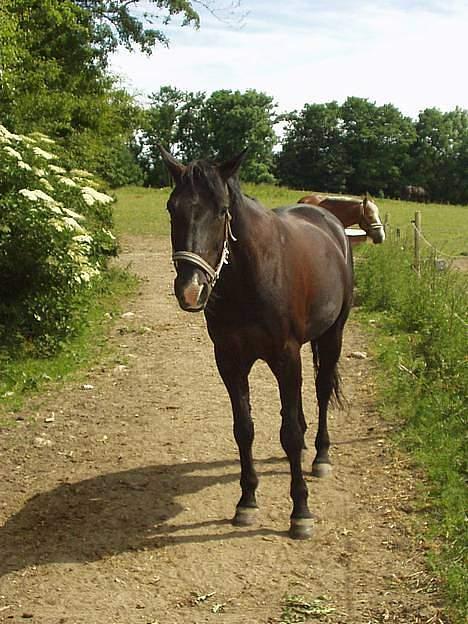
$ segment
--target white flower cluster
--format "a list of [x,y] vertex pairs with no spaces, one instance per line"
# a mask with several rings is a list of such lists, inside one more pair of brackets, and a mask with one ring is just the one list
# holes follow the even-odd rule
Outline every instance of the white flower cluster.
[[82,195],[84,200],[88,205],[92,205],[96,203],[101,203],[106,204],[112,202],[113,198],[89,186],[86,186],[81,188]]
[[[63,167],[49,161],[56,161],[58,157],[54,154],[41,148],[39,144],[44,143],[52,145],[55,141],[37,132],[30,137],[12,133],[0,123],[0,174],[2,161],[6,163],[11,176],[12,166],[22,170],[21,179],[28,179],[28,185],[16,191],[30,205],[31,214],[40,215],[43,222],[57,232],[64,233],[64,243],[68,246],[65,252],[75,268],[73,279],[79,283],[88,283],[99,274],[99,266],[95,260],[91,260],[92,254],[93,236],[86,228],[86,216],[64,205],[69,200],[74,208],[82,202],[89,206],[97,204],[108,204],[114,201],[112,197],[93,188],[93,174],[82,169],[73,169],[69,171]],[[114,235],[104,228],[101,234],[114,241]],[[53,264],[58,261],[50,256],[49,263]],[[62,201],[56,200],[55,196],[59,196]]]

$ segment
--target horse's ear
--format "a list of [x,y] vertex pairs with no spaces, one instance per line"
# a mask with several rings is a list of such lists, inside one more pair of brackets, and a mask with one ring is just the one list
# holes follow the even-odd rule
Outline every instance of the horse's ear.
[[161,144],[156,144],[161,154],[161,156],[165,164],[172,176],[176,184],[179,182],[181,177],[185,170],[185,166],[181,163],[168,152]]
[[237,173],[245,157],[249,147],[247,147],[237,155],[231,159],[219,165],[218,167],[220,174],[224,181],[226,181]]

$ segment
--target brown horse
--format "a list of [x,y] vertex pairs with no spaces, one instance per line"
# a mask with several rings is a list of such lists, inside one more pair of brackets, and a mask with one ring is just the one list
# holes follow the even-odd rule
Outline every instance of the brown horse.
[[308,493],[302,470],[301,460],[306,424],[302,407],[301,390],[302,382],[300,349],[305,342],[311,342],[316,369],[316,391],[319,409],[319,422],[312,473],[317,477],[325,476],[331,469],[328,452],[330,444],[327,428],[327,409],[332,393],[339,397],[339,379],[337,365],[341,350],[343,329],[351,306],[353,286],[352,254],[342,224],[329,211],[310,206],[294,206],[273,211],[266,209],[257,201],[242,194],[236,175],[245,152],[222,164],[204,160],[194,161],[185,166],[160,147],[161,154],[176,183],[167,204],[171,220],[171,236],[176,276],[174,285],[175,294],[182,309],[193,312],[204,310],[209,334],[213,342],[217,367],[227,389],[232,405],[234,435],[239,448],[241,468],[241,494],[233,520],[234,525],[252,525],[257,507],[255,493],[258,483],[252,456],[254,426],[251,416],[248,375],[255,361],[259,359],[266,361],[278,381],[282,408],[280,440],[290,463],[292,508],[290,534],[294,538],[307,538],[311,535],[312,518],[307,501]]
[[382,243],[385,239],[385,232],[384,227],[380,219],[378,207],[367,195],[362,199],[342,196],[331,196],[316,194],[304,196],[297,203],[319,206],[328,210],[334,214],[342,223],[346,227],[353,225],[358,225],[371,239],[375,244]]
[[408,185],[403,188],[401,195],[402,199],[411,201],[428,203],[429,199],[429,195],[427,191],[423,186]]

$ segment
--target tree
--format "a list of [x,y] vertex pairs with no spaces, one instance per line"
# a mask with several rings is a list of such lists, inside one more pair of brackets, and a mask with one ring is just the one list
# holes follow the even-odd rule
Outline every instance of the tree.
[[466,180],[466,146],[468,142],[468,111],[458,108],[446,114],[435,108],[428,108],[421,112],[416,123],[416,139],[411,150],[411,162],[408,168],[407,177],[427,189],[431,198],[435,200],[462,201],[468,201],[468,184]]
[[410,118],[404,116],[391,104],[380,106],[361,98],[349,97],[340,108],[343,122],[343,145],[352,170],[347,180],[347,187],[350,192],[360,194],[368,191],[377,195],[397,195],[401,185],[401,179],[409,158],[408,150],[415,138],[414,126]]
[[250,89],[242,93],[238,91],[221,90],[213,92],[206,102],[204,110],[204,116],[206,121],[209,140],[208,152],[222,161],[241,151],[245,147],[250,148],[243,164],[241,176],[245,181],[256,182],[273,182],[274,178],[271,172],[273,163],[273,147],[276,141],[276,137],[273,127],[276,120],[274,111],[275,106],[273,98],[263,93]]
[[301,112],[295,112],[285,116],[286,127],[282,145],[282,149],[277,158],[277,174],[282,183],[296,188],[321,190],[331,192],[341,192],[345,190],[347,176],[350,170],[343,147],[341,130],[340,107],[335,101],[325,104],[307,104]]
[[146,114],[144,127],[140,141],[142,145],[141,157],[147,177],[147,183],[153,185],[163,185],[168,183],[167,176],[161,162],[157,145],[161,143],[181,159],[187,162],[196,158],[205,157],[223,160],[249,146],[249,151],[243,166],[243,179],[247,181],[262,182],[270,182],[274,180],[271,171],[273,157],[272,150],[276,139],[273,126],[275,120],[273,99],[265,94],[250,90],[245,92],[222,90],[213,92],[208,98],[205,93],[182,92],[167,85],[151,96],[151,105]]
[[169,86],[165,86],[150,96],[150,106],[145,112],[141,135],[138,140],[140,147],[140,155],[139,159],[145,175],[145,184],[152,186],[164,186],[170,184],[167,169],[161,161],[158,143],[173,151],[175,155],[186,160],[191,160],[200,155],[205,147],[204,142],[207,136],[206,128],[203,122],[203,110],[206,97],[204,93],[184,92]]
[[[88,165],[105,171],[106,167],[99,165],[99,161],[106,161],[111,153],[120,154],[125,161],[130,152],[124,152],[137,126],[138,117],[135,105],[129,117],[129,103],[108,72],[109,55],[119,44],[128,48],[139,47],[149,55],[157,43],[168,44],[164,28],[173,17],[180,17],[183,24],[199,25],[199,17],[193,5],[206,5],[195,0],[107,0],[2,0],[0,10],[0,113],[3,122],[16,132],[42,131],[62,140],[76,149],[85,142],[76,139],[76,135],[96,138],[93,149],[86,150],[86,158],[94,154],[95,162]],[[106,142],[113,143],[113,148],[100,156],[97,152],[98,143],[104,146]],[[112,135],[109,131],[109,117],[113,117]],[[214,3],[208,0],[207,6],[213,10]],[[146,6],[148,10],[142,13],[141,8]]]

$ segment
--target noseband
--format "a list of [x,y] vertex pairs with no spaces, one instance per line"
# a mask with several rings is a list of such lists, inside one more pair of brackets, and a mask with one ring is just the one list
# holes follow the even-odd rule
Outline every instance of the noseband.
[[376,230],[383,229],[384,227],[382,223],[376,223],[378,222],[371,223],[368,219],[364,212],[364,203],[363,200],[360,204],[360,212],[358,225],[364,230],[367,231],[367,229]]
[[215,269],[205,260],[199,255],[193,252],[187,251],[180,251],[173,253],[172,259],[176,269],[179,261],[184,261],[194,265],[203,270],[207,277],[211,287],[213,288],[219,278],[222,269],[225,264],[228,264],[230,250],[229,249],[229,239],[235,241],[237,240],[232,232],[231,225],[232,216],[228,210],[226,210],[224,234],[223,247],[219,262]]

